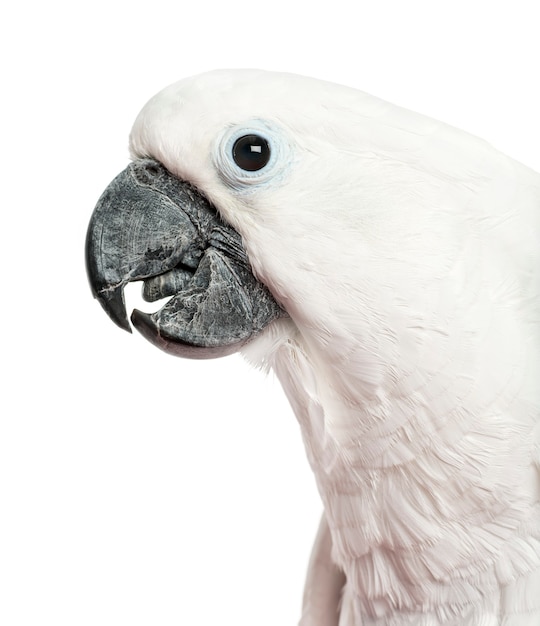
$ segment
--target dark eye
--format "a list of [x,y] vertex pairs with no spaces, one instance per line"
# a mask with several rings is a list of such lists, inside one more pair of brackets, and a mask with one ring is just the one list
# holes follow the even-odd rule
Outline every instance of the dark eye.
[[233,158],[236,164],[242,169],[248,171],[256,171],[262,169],[268,162],[270,158],[270,148],[268,143],[262,136],[251,134],[239,138],[235,142],[232,149]]

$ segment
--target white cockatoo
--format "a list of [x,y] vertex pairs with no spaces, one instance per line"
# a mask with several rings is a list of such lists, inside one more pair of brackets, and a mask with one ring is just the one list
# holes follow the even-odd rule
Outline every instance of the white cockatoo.
[[301,625],[312,626],[540,626],[540,175],[471,135],[353,89],[298,76],[252,70],[221,70],[186,79],[164,89],[147,103],[135,121],[130,140],[133,163],[109,185],[94,211],[87,238],[87,266],[94,293],[115,322],[129,330],[122,290],[129,281],[142,280],[147,301],[173,296],[156,314],[133,311],[132,322],[149,340],[172,353],[201,359],[241,350],[249,360],[275,370],[296,415],[325,509],[308,572]]

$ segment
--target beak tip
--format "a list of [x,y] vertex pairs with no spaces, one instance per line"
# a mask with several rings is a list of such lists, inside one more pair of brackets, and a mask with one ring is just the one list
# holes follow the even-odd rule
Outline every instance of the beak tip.
[[102,291],[96,294],[96,297],[105,311],[111,319],[114,322],[122,329],[132,334],[132,330],[128,318],[127,318],[123,291],[123,287],[121,286],[109,291]]

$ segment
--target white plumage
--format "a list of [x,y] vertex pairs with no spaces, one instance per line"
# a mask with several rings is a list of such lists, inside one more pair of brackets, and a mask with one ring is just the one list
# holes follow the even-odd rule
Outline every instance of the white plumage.
[[[351,89],[298,76],[249,70],[212,72],[176,83],[155,96],[140,113],[131,134],[131,154],[156,158],[174,174],[195,184],[242,236],[253,269],[291,316],[277,321],[244,350],[249,360],[275,369],[299,421],[325,510],[308,577],[301,626],[539,626],[540,618],[540,176],[471,135]],[[275,157],[262,172],[240,175],[226,148],[231,136],[244,129],[265,131]]]

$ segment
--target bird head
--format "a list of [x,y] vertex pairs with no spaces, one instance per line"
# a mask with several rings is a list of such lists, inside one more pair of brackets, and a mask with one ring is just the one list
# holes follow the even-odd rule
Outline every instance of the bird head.
[[152,98],[137,117],[130,136],[131,164],[109,185],[96,206],[88,231],[86,249],[88,273],[94,293],[112,319],[129,331],[123,293],[126,283],[143,280],[143,296],[148,300],[172,297],[158,312],[150,315],[135,310],[130,318],[135,328],[159,347],[177,355],[200,358],[228,355],[265,333],[266,329],[283,319],[322,365],[329,359],[340,372],[354,371],[358,384],[376,388],[396,363],[398,336],[413,324],[417,310],[432,311],[437,307],[431,287],[453,264],[467,235],[462,214],[453,209],[471,189],[454,184],[464,169],[473,173],[482,157],[475,149],[464,160],[462,146],[457,158],[453,130],[446,138],[444,125],[349,88],[294,75],[251,70],[221,70],[189,78],[169,86]]

